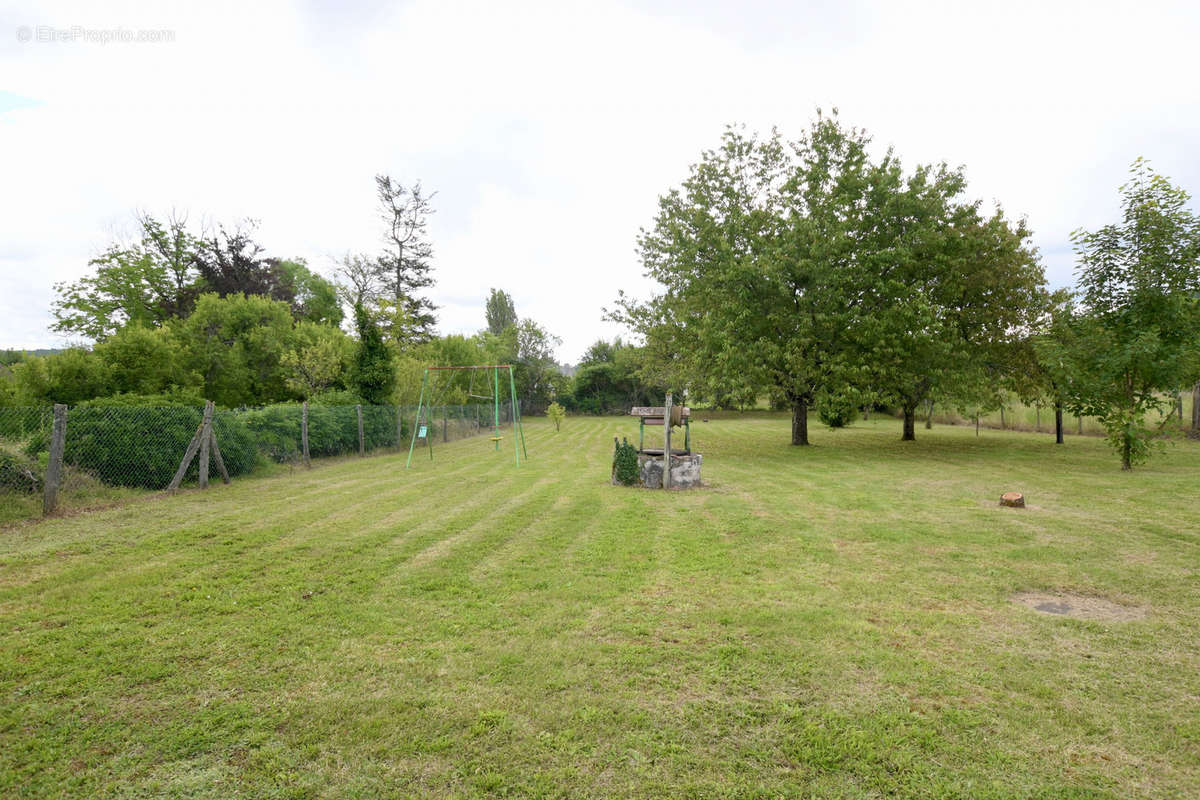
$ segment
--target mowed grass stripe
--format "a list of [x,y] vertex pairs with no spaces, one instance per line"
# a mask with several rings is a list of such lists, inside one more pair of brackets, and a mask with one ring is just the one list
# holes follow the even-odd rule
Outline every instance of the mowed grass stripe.
[[[485,438],[435,445],[434,462],[404,454],[355,459],[14,529],[0,534],[0,796],[565,797],[1184,797],[1199,780],[1200,606],[1195,591],[1200,508],[1188,502],[1199,447],[1183,442],[1133,474],[1122,474],[1101,442],[1072,438],[1060,449],[1048,437],[939,427],[901,445],[898,422],[873,420],[836,433],[813,425],[814,448],[789,447],[785,416],[698,422],[693,429],[710,487],[686,494],[609,487],[613,435],[637,438],[636,421],[568,418],[559,434],[546,421],[528,420],[529,461],[514,467],[509,431],[498,453]],[[1148,608],[1141,622],[1090,621],[1039,614],[1008,600],[1019,589],[1074,590]],[[1031,500],[1026,512],[1000,511],[994,499],[1003,488],[1023,489]]]

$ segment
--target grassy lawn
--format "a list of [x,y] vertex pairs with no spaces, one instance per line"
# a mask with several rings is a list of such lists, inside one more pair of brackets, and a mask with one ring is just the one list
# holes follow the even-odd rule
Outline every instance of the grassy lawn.
[[[906,445],[890,418],[831,433],[814,425],[815,448],[790,448],[786,418],[760,415],[695,425],[708,488],[686,494],[620,489],[606,484],[614,433],[636,437],[636,424],[624,419],[568,419],[558,435],[542,420],[528,425],[529,463],[514,469],[511,448],[495,453],[484,438],[451,443],[406,471],[397,455],[345,461],[168,498],[141,498],[99,512],[0,528],[0,797],[877,797],[1066,798],[1195,797],[1200,786],[1200,443],[1183,442],[1126,475],[1101,440],[1073,437],[1057,448],[1050,436],[938,427]],[[1018,591],[1067,592],[1108,600],[1142,619],[1089,620],[1039,613],[1010,599]],[[996,499],[1009,488],[1027,494],[1028,510],[1000,509]]]

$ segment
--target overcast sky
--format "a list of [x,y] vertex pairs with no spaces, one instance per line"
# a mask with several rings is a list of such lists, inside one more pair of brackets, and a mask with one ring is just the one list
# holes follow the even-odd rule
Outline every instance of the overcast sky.
[[[194,223],[258,218],[260,240],[272,256],[300,256],[326,275],[345,251],[375,253],[382,245],[372,179],[379,172],[438,191],[431,226],[441,332],[473,332],[484,326],[483,303],[491,286],[511,292],[520,315],[533,317],[563,339],[559,360],[574,363],[592,340],[621,332],[601,319],[619,289],[648,294],[634,247],[638,229],[651,223],[658,196],[679,183],[702,149],[714,146],[729,122],[798,136],[820,107],[838,106],[845,122],[866,128],[881,146],[893,145],[906,164],[943,160],[966,167],[971,193],[1030,221],[1052,285],[1069,285],[1074,267],[1068,233],[1116,219],[1119,185],[1137,155],[1190,191],[1200,191],[1200,93],[1196,84],[1200,15],[1196,3],[740,2],[378,2],[10,3],[0,2],[0,348],[63,346],[64,340],[48,330],[54,283],[86,275],[88,259],[129,226],[133,209],[186,211]],[[110,29],[168,31],[167,41],[97,41]]]

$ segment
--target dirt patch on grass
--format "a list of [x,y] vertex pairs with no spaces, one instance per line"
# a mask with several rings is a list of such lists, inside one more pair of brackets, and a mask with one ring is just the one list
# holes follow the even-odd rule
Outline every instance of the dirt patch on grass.
[[1144,619],[1148,610],[1142,606],[1118,604],[1104,598],[1067,592],[1021,592],[1012,596],[1012,601],[1041,613],[1097,621],[1130,621]]

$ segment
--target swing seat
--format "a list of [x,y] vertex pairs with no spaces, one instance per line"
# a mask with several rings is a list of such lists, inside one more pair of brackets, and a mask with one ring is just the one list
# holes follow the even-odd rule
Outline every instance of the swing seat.
[[500,436],[493,436],[495,437],[490,437],[489,440],[495,442],[501,441],[504,438]]

